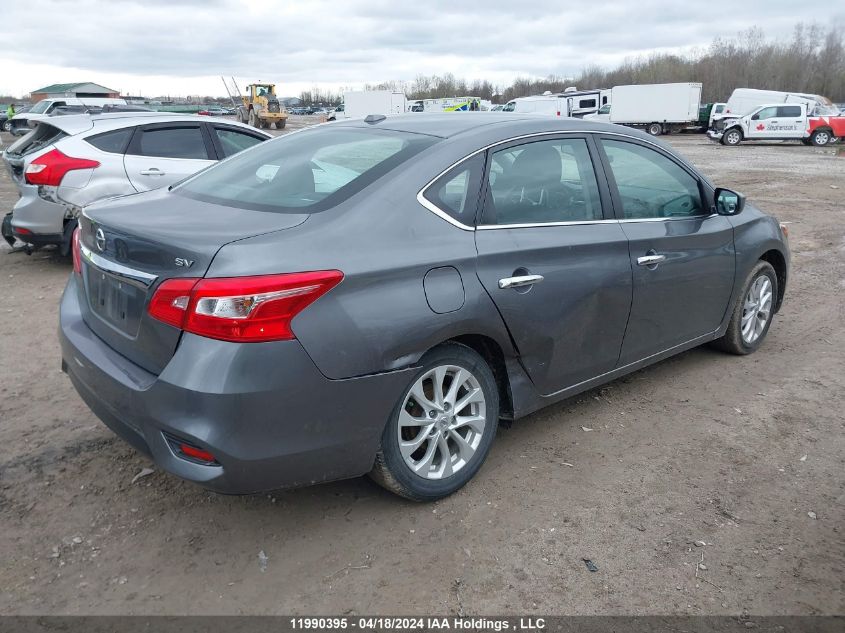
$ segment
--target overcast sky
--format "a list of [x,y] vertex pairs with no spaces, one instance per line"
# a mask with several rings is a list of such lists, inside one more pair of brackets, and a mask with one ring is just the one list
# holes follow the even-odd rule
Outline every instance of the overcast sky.
[[[573,75],[589,64],[611,66],[629,57],[657,51],[682,51],[709,45],[715,36],[729,37],[756,24],[770,37],[788,37],[797,21],[819,13],[797,11],[794,0],[744,0],[739,3],[682,2],[674,0],[603,0],[599,2],[527,0],[296,0],[4,0],[0,24],[0,94],[20,95],[51,83],[93,81],[127,93],[153,95],[223,94],[220,75],[234,75],[241,84],[257,80],[274,81],[283,96],[295,95],[314,86],[336,89],[389,80],[411,80],[417,75],[451,73],[468,79],[487,78],[504,88],[516,76]],[[845,24],[845,6],[823,2],[826,25],[833,19]]]

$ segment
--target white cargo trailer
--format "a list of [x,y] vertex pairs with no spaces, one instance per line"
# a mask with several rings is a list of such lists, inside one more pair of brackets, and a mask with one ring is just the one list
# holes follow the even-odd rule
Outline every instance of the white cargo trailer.
[[651,135],[667,134],[682,129],[699,128],[699,112],[702,87],[702,83],[672,83],[614,86],[611,91],[609,122],[644,129]]
[[553,93],[548,91],[542,95],[538,95],[513,99],[504,106],[503,111],[507,112],[528,113],[540,113],[560,117],[566,117],[585,118],[598,112],[599,108],[607,103],[610,98],[610,90],[599,89],[579,91],[575,88],[569,88],[561,93]]
[[382,115],[390,115],[406,113],[407,103],[404,93],[385,90],[374,90],[372,91],[352,91],[344,93],[344,102],[342,110],[338,108],[330,114],[329,120],[338,119],[361,118],[371,114]]

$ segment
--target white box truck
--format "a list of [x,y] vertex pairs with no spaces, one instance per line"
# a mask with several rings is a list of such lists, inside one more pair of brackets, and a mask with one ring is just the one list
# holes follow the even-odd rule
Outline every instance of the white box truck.
[[699,114],[702,83],[671,83],[669,84],[649,84],[616,86],[612,88],[609,112],[583,117],[586,119],[607,121],[612,123],[645,129],[651,135],[665,134],[684,129],[700,129]]
[[374,90],[370,91],[352,91],[344,93],[344,103],[329,114],[328,121],[352,118],[363,118],[370,114],[387,115],[402,114],[406,112],[407,102],[404,93],[385,90]]

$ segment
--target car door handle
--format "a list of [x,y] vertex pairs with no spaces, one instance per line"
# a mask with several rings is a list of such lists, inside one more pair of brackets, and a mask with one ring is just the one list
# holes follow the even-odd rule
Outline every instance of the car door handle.
[[141,175],[154,176],[162,176],[166,173],[157,168],[148,168],[150,169],[141,170],[140,173]]
[[666,255],[650,254],[649,255],[643,256],[637,258],[637,264],[641,266],[652,266],[660,263],[666,260]]
[[504,289],[520,287],[532,285],[543,281],[545,278],[541,275],[524,275],[522,276],[518,276],[500,279],[498,285],[500,289]]

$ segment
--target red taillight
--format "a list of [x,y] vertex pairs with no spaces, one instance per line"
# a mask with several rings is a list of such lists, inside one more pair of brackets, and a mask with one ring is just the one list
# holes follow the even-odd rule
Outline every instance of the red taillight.
[[277,340],[289,340],[295,338],[291,329],[291,321],[305,308],[340,282],[344,276],[338,270],[245,277],[198,279],[173,279],[162,282],[149,304],[150,316],[188,332],[215,339],[238,342],[259,342]]
[[25,172],[25,179],[28,184],[51,186],[59,186],[63,178],[69,171],[96,168],[100,166],[99,162],[93,160],[69,157],[57,149],[53,150],[36,159],[27,166]]
[[80,228],[78,227],[74,229],[72,236],[72,249],[73,269],[76,274],[81,274],[81,261],[80,242],[81,238],[80,233]]
[[191,292],[199,280],[198,278],[177,278],[164,281],[158,288],[151,299],[148,309],[150,315],[159,320],[179,328],[183,327],[190,299]]

